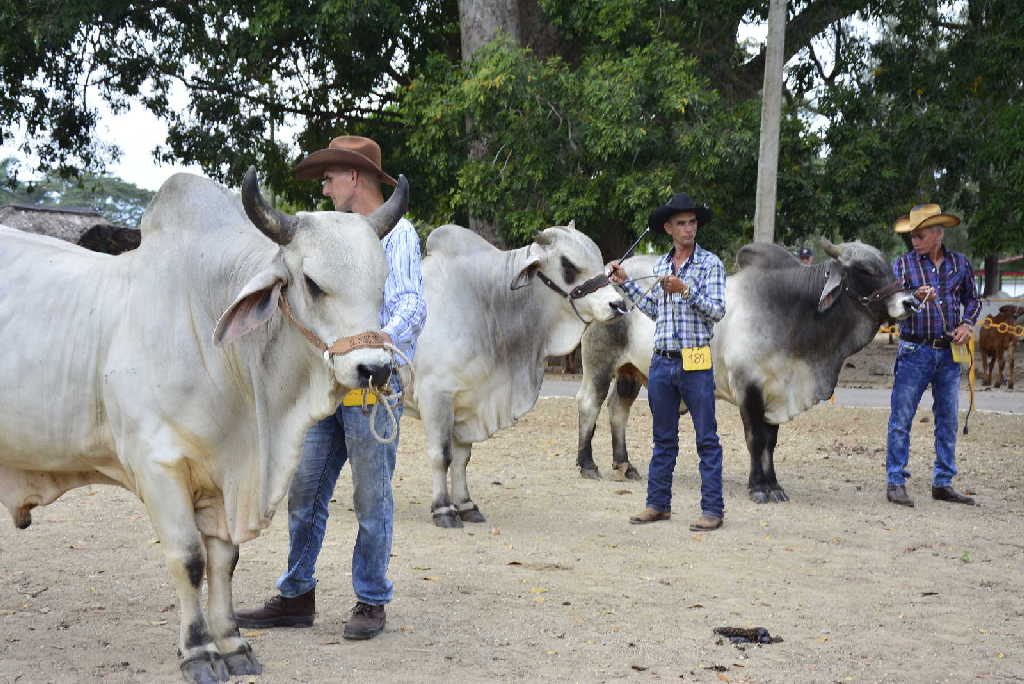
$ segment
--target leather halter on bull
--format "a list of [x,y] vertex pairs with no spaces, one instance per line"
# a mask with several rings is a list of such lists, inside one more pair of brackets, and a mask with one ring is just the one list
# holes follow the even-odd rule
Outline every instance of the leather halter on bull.
[[329,345],[324,342],[312,331],[296,319],[284,295],[278,299],[280,308],[287,319],[317,350],[321,352],[325,360],[329,362],[332,357],[343,355],[357,349],[373,348],[387,350],[394,348],[391,338],[385,333],[377,331],[368,331],[337,339]]
[[548,287],[561,296],[568,300],[572,309],[575,314],[586,326],[594,321],[587,321],[581,316],[576,307],[575,301],[595,292],[610,284],[607,274],[601,273],[585,281],[568,292],[567,292],[538,269],[537,277]]
[[[296,318],[287,300],[286,294],[283,290],[278,300],[279,307],[288,322],[308,340],[313,347],[319,350],[328,364],[333,357],[343,355],[358,349],[380,349],[401,357],[411,369],[411,362],[393,343],[388,335],[380,331],[367,331],[336,339],[330,344],[325,343],[320,337]],[[287,245],[295,235],[295,221],[292,217],[270,206],[259,191],[255,168],[250,166],[243,180],[241,196],[244,210],[251,221],[262,233],[280,245]],[[380,239],[384,239],[408,208],[408,182],[404,175],[400,175],[396,188],[387,201],[365,218],[374,229]],[[372,405],[375,413],[379,404],[384,404],[393,427],[390,439],[384,439],[377,435],[375,428],[375,419],[370,419],[370,429],[373,436],[378,442],[392,442],[398,435],[398,422],[389,403],[384,398],[389,392],[387,387],[377,388],[371,382],[368,389],[378,400]]]
[[[844,270],[840,280],[840,287],[852,300],[866,309],[869,313],[873,313],[872,306],[883,302],[892,295],[906,290],[902,283],[895,279],[890,283],[871,292],[866,295],[861,295],[851,289]],[[841,254],[840,250],[828,240],[822,240],[823,250],[837,262]],[[825,268],[826,290],[829,281],[832,276],[831,262]]]

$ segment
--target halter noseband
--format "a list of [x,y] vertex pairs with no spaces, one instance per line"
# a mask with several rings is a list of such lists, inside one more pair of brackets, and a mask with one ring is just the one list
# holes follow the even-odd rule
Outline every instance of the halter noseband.
[[287,319],[315,348],[321,352],[325,360],[329,362],[333,356],[340,356],[357,349],[373,348],[378,349],[386,349],[392,346],[392,341],[386,333],[375,331],[369,331],[346,337],[336,339],[332,344],[327,345],[313,332],[295,318],[283,291],[279,299],[279,306]]
[[585,321],[576,308],[575,301],[595,292],[609,284],[609,280],[606,274],[602,273],[595,276],[574,287],[571,291],[567,292],[538,269],[537,277],[548,287],[561,296],[568,300],[575,314],[586,326],[594,321]]
[[845,272],[842,278],[842,288],[853,300],[861,305],[870,312],[873,305],[883,301],[894,294],[906,290],[902,283],[896,280],[882,287],[876,289],[865,296],[859,295],[850,288]]

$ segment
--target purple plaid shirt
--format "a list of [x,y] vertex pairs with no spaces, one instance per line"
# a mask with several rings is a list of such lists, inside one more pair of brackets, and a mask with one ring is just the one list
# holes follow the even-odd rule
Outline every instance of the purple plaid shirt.
[[936,268],[928,256],[911,251],[897,257],[893,264],[893,274],[911,291],[922,285],[929,285],[935,288],[937,295],[936,300],[925,303],[921,309],[900,323],[900,336],[927,340],[941,338],[962,323],[972,326],[976,323],[982,304],[977,297],[972,268],[964,254],[947,250],[943,246],[944,256],[940,268]]

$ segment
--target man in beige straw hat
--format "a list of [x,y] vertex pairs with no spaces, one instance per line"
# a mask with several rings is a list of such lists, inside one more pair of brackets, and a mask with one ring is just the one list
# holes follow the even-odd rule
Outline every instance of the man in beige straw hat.
[[[338,406],[335,413],[310,428],[305,438],[301,460],[289,490],[289,549],[287,571],[276,581],[279,592],[260,608],[237,611],[237,624],[242,627],[305,627],[313,625],[315,610],[315,564],[324,539],[330,501],[343,464],[350,461],[353,485],[353,506],[359,526],[352,558],[352,582],[357,601],[343,632],[344,639],[370,639],[382,631],[385,624],[385,604],[392,600],[393,586],[387,575],[393,535],[393,502],[391,481],[396,461],[398,439],[383,445],[373,437],[389,433],[387,411],[368,412],[364,406],[376,398],[357,389]],[[380,184],[396,185],[396,181],[381,169],[381,149],[374,140],[357,136],[334,137],[327,148],[311,153],[294,168],[296,179],[321,181],[323,195],[331,198],[336,210],[369,215],[384,203]],[[417,340],[426,318],[420,263],[420,241],[412,224],[403,217],[382,242],[390,268],[384,289],[384,300],[380,315],[381,329],[411,361]],[[397,394],[401,389],[397,371],[390,376],[391,389]],[[397,418],[402,414],[400,404],[393,409]],[[371,416],[376,415],[376,424],[371,426]]]
[[909,233],[912,249],[894,260],[893,272],[922,304],[919,310],[900,323],[900,339],[895,366],[887,440],[887,499],[894,504],[912,507],[914,502],[907,492],[910,429],[919,403],[926,388],[932,386],[935,441],[935,454],[931,491],[932,499],[974,505],[973,498],[957,492],[951,485],[956,473],[955,454],[960,376],[960,365],[952,358],[951,343],[960,344],[968,341],[981,307],[976,292],[972,269],[966,257],[943,246],[944,228],[959,226],[960,218],[942,212],[938,204],[922,204],[914,207],[907,216],[898,218],[893,230],[898,233]]

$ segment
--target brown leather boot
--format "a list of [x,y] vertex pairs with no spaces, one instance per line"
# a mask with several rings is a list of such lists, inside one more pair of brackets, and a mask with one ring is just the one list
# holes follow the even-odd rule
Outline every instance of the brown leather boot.
[[290,598],[278,595],[266,601],[263,607],[259,608],[236,611],[235,615],[237,626],[247,628],[300,627],[309,627],[313,625],[315,612],[315,588],[304,594]]
[[381,605],[372,605],[361,602],[357,602],[351,612],[350,618],[344,626],[343,637],[348,640],[364,640],[373,638],[382,632],[386,622],[385,607]]
[[724,518],[720,517],[703,514],[701,516],[689,525],[689,530],[697,532],[704,532],[716,530],[722,526]]
[[644,509],[641,513],[630,517],[628,521],[632,524],[643,524],[670,519],[671,515],[671,511],[659,511],[649,507]]
[[914,507],[914,502],[907,492],[905,485],[890,485],[887,486],[887,500],[895,504],[908,507]]

